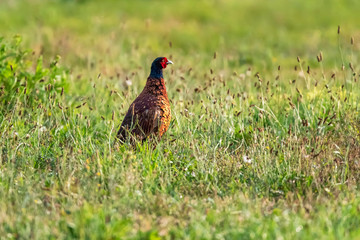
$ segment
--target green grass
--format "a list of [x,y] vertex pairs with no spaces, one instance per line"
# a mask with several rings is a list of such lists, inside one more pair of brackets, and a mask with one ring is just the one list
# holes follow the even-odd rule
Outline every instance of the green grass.
[[[267,1],[263,0],[227,1],[73,1],[7,0],[0,3],[1,38],[0,43],[0,239],[311,239],[360,239],[360,193],[358,189],[360,177],[360,127],[359,44],[360,34],[357,24],[360,20],[358,1]],[[143,89],[152,59],[164,55],[174,62],[164,73],[172,110],[171,127],[155,149],[148,143],[136,145],[136,149],[115,143],[115,135],[130,104]]]

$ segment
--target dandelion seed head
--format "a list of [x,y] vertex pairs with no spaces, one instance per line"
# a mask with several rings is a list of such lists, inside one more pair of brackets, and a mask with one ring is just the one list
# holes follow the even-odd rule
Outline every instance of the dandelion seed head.
[[243,73],[239,74],[239,76],[240,80],[244,80],[246,77],[247,76]]
[[231,95],[229,95],[226,97],[226,101],[232,101],[233,99]]
[[253,160],[245,155],[243,155],[243,161],[246,163],[252,163]]
[[299,71],[298,76],[301,78],[305,79],[305,75],[304,71]]
[[126,80],[125,82],[126,86],[130,87],[131,85],[132,87],[132,81],[130,80]]

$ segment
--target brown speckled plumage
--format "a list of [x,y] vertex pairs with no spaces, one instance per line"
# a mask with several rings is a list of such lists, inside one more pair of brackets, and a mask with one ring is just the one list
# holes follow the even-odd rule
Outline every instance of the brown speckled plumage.
[[162,75],[162,69],[166,68],[166,64],[173,63],[165,58],[158,58],[153,62],[150,75],[147,80],[146,85],[141,93],[130,106],[128,111],[122,123],[117,136],[120,141],[124,142],[129,137],[129,133],[138,140],[144,140],[150,136],[155,136],[160,140],[163,135],[167,130],[170,124],[171,114],[170,106],[163,76]]

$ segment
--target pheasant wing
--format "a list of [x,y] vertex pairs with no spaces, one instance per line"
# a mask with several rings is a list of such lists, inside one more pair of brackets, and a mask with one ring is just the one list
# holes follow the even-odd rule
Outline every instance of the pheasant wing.
[[144,139],[159,128],[160,120],[160,111],[155,107],[149,107],[143,104],[137,104],[134,102],[130,107],[121,125],[120,129],[118,133],[118,138],[123,141],[127,138],[129,132],[130,134],[140,139]]

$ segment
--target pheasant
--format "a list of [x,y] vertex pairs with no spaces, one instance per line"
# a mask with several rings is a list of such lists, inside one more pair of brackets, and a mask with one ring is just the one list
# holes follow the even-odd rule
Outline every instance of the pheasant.
[[132,139],[135,139],[143,141],[150,137],[157,137],[159,141],[163,135],[167,130],[170,124],[171,114],[170,106],[163,76],[163,71],[167,66],[169,64],[173,64],[173,62],[164,57],[158,57],[153,62],[151,66],[151,71],[144,88],[140,95],[136,98],[130,106],[118,132],[117,137],[122,143],[131,135]]

